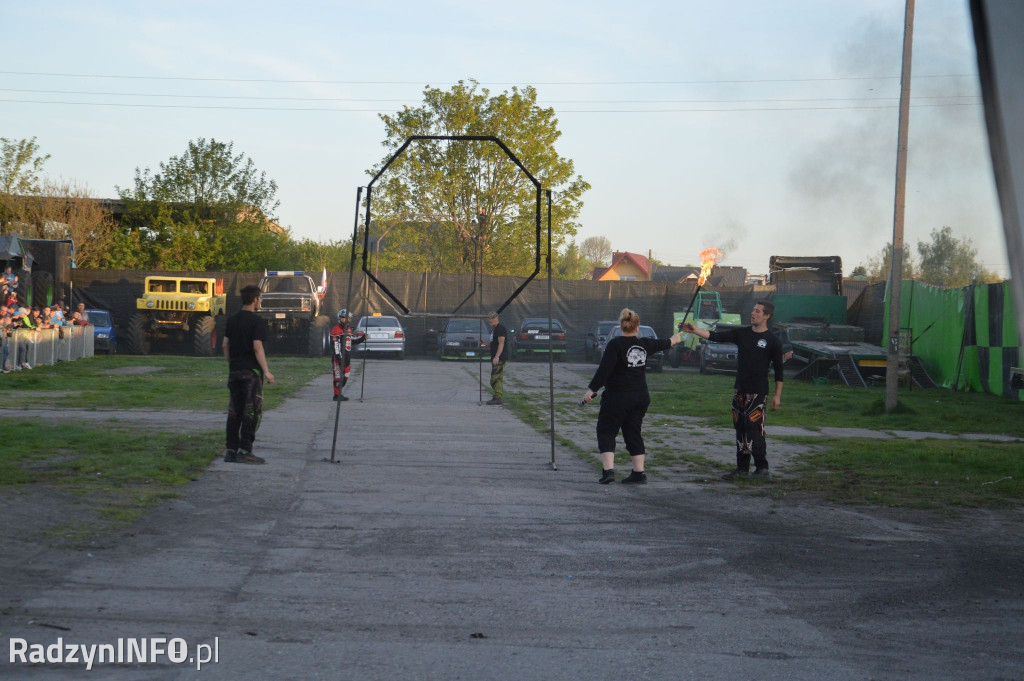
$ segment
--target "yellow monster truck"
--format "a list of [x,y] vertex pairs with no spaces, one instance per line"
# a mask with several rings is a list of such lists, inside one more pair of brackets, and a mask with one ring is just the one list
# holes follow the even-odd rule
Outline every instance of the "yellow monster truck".
[[154,342],[168,341],[179,349],[190,344],[195,356],[214,356],[218,351],[226,317],[226,296],[223,290],[223,279],[163,276],[150,276],[145,279],[143,296],[137,299],[136,311],[125,332],[125,347],[130,354],[149,354]]

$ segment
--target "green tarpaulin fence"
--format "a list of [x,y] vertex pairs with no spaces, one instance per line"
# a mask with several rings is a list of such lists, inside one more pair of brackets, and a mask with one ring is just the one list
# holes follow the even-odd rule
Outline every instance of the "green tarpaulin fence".
[[[901,326],[911,330],[913,340],[912,353],[920,358],[932,379],[943,387],[981,392],[1021,399],[1021,391],[1010,386],[1010,367],[1020,366],[1019,348],[1011,290],[1008,283],[974,285],[959,289],[942,289],[912,281],[904,281],[901,299]],[[884,338],[888,338],[888,292],[886,292]]]

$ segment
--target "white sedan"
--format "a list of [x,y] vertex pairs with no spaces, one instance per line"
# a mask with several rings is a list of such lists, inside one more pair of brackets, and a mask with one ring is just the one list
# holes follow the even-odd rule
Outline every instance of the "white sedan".
[[353,348],[354,352],[385,353],[391,353],[398,359],[404,359],[406,334],[397,317],[391,316],[374,315],[367,317],[361,317],[356,327],[356,334],[361,336],[367,334],[367,340]]

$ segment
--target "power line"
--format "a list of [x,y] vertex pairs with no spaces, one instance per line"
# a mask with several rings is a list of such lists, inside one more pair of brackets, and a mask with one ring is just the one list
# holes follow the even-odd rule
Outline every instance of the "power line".
[[[351,102],[368,102],[400,103],[415,101],[408,98],[393,99],[379,98],[255,96],[251,95],[220,95],[157,93],[92,91],[9,88],[0,88],[0,92],[97,96],[170,98],[270,101]],[[896,101],[899,97],[878,97],[777,98],[745,99],[627,99],[543,100],[547,104],[665,104],[688,103],[758,103],[868,101]],[[951,95],[919,95],[912,98],[919,100],[981,98],[976,94],[955,94]]]
[[[52,100],[12,99],[0,99],[0,103],[25,103],[128,108],[152,108],[175,109],[253,111],[334,112],[341,113],[360,112],[385,113],[378,108],[361,109],[322,107],[279,107],[166,104],[104,102],[91,102]],[[883,109],[896,108],[898,104],[884,105],[812,107],[766,107],[720,108],[652,109],[561,109],[558,114],[577,113],[662,113],[794,111],[850,110],[865,109]],[[924,104],[913,105],[914,108],[951,107],[960,106],[980,106],[981,102],[964,102],[960,103]]]
[[[137,75],[115,74],[94,74],[51,72],[0,71],[2,75],[107,79],[187,81],[208,82],[318,84],[365,85],[423,85],[430,81],[411,81],[385,80],[379,81],[361,80],[294,79],[244,78]],[[849,76],[806,78],[734,79],[668,80],[577,81],[534,81],[529,85],[562,85],[585,86],[624,85],[728,84],[787,82],[823,82],[846,81],[897,80],[900,75],[887,76]],[[933,75],[915,75],[914,79],[955,78],[974,78],[973,74],[937,74]],[[481,85],[493,85],[516,86],[524,83],[508,81],[477,81]],[[439,84],[454,85],[462,81],[447,81]]]

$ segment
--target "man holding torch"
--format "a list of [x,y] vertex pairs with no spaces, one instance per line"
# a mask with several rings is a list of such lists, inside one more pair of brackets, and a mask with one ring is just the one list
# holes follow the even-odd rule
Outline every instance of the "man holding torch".
[[708,331],[688,322],[681,325],[681,330],[717,342],[736,343],[738,350],[737,360],[738,364],[732,412],[736,435],[737,468],[721,477],[724,481],[748,476],[751,457],[756,467],[752,475],[762,479],[771,479],[766,455],[765,426],[765,412],[769,387],[768,380],[769,364],[774,365],[775,391],[771,401],[772,411],[780,409],[783,384],[783,348],[778,338],[768,330],[768,322],[774,312],[774,307],[769,301],[757,301],[750,314],[750,326],[732,328],[720,331]]

